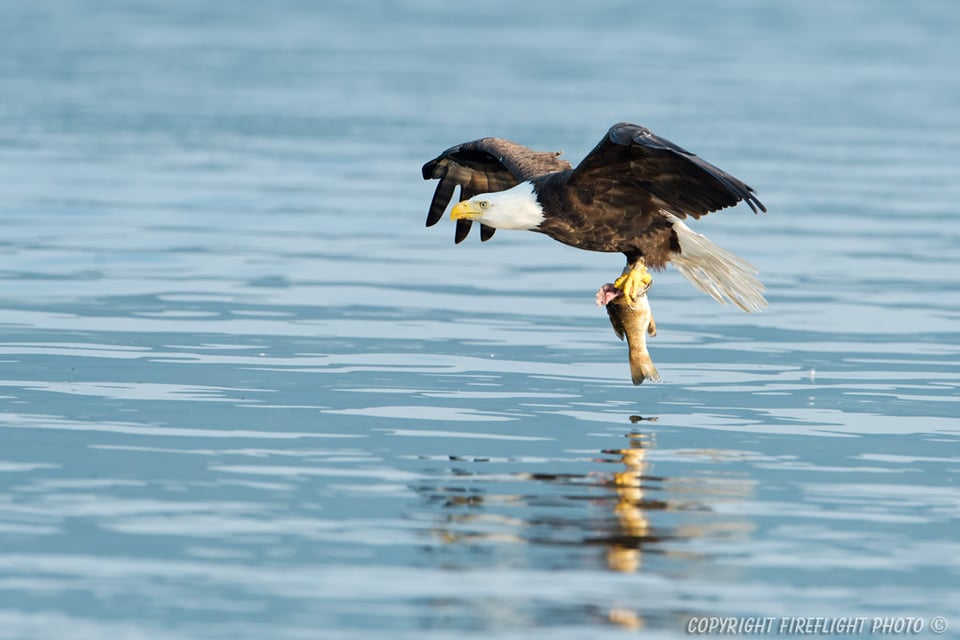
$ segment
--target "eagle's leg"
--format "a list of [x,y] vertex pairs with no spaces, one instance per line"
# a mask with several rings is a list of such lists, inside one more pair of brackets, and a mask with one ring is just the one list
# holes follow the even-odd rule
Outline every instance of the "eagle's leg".
[[645,265],[644,259],[640,257],[635,260],[628,262],[621,275],[614,283],[614,286],[625,294],[631,302],[636,302],[639,296],[645,293],[652,285],[653,279]]

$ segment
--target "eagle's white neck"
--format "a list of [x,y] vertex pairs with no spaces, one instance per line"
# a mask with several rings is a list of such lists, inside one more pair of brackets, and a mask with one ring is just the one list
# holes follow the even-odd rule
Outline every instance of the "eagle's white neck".
[[525,181],[505,191],[477,195],[470,199],[476,201],[487,201],[488,205],[480,221],[485,225],[499,229],[529,230],[536,229],[543,221],[545,217],[542,207],[538,201],[532,183]]

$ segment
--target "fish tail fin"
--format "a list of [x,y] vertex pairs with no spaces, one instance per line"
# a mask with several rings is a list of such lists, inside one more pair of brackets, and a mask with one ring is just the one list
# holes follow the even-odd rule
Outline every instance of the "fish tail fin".
[[642,352],[638,349],[631,349],[629,356],[630,368],[632,381],[634,385],[638,385],[647,380],[651,380],[655,382],[659,382],[660,378],[659,374],[650,357],[648,352],[644,349]]
[[663,212],[672,223],[681,251],[671,254],[671,261],[680,273],[696,287],[722,304],[726,304],[728,300],[746,312],[756,311],[767,305],[767,300],[763,297],[764,286],[757,277],[758,270],[746,260],[716,245],[705,236],[692,230],[675,215]]

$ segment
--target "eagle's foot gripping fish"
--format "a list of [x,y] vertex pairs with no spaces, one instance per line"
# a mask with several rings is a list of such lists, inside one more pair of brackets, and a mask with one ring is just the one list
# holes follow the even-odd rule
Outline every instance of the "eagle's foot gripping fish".
[[642,288],[633,302],[615,284],[605,283],[597,293],[597,304],[606,307],[612,326],[617,336],[622,340],[626,338],[629,350],[629,360],[632,380],[635,385],[639,385],[645,380],[661,381],[659,375],[651,359],[646,346],[646,337],[656,335],[656,327],[646,293],[650,286]]
[[653,280],[642,259],[632,264],[627,264],[619,278],[613,283],[613,287],[622,292],[628,297],[631,302],[637,301],[640,296],[645,294],[652,284]]

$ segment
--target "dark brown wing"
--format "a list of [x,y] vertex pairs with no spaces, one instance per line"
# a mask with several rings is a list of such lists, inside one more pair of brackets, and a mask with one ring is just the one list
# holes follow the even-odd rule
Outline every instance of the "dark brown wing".
[[[538,152],[508,140],[497,138],[485,138],[451,147],[423,166],[422,173],[424,180],[439,179],[426,220],[426,227],[437,223],[442,216],[454,193],[455,187],[460,186],[459,200],[465,200],[478,194],[500,191],[508,189],[525,180],[541,175],[572,168],[569,163],[558,158],[562,152]],[[468,236],[472,223],[468,220],[457,220],[455,242],[459,243]],[[495,229],[481,225],[481,240],[485,241],[494,235]]]
[[745,201],[755,213],[767,210],[746,184],[688,151],[638,125],[620,123],[610,128],[607,134],[573,172],[568,184],[577,189],[583,199],[626,211],[650,208],[643,213],[655,213],[656,209],[664,209],[682,218],[688,215],[698,218],[708,213]]

